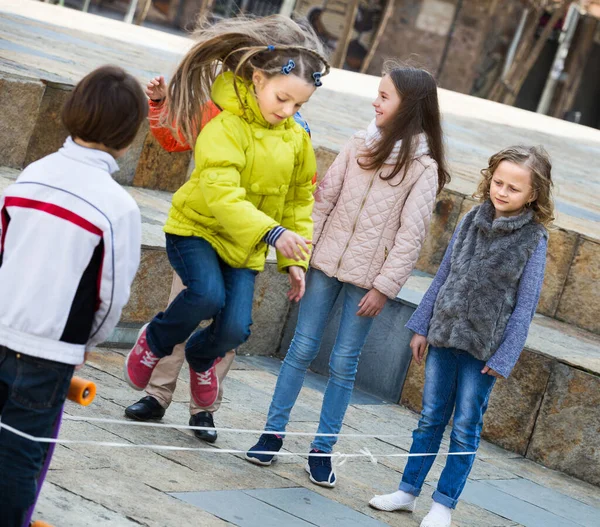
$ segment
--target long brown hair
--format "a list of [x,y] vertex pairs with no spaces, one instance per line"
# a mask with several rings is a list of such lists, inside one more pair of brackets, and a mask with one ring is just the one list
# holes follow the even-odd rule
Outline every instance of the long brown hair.
[[438,195],[450,179],[445,158],[441,122],[436,83],[432,75],[423,69],[407,66],[401,66],[396,63],[391,62],[384,65],[384,75],[389,75],[401,99],[401,103],[397,113],[388,125],[381,129],[381,138],[366,154],[359,162],[360,167],[369,170],[380,168],[392,152],[397,141],[403,140],[394,168],[390,174],[381,177],[385,180],[390,180],[403,170],[404,178],[417,149],[416,138],[421,132],[426,135],[431,157],[436,161],[438,169]]
[[487,168],[481,170],[482,177],[477,190],[473,197],[483,202],[490,200],[490,188],[494,172],[502,161],[508,161],[529,169],[532,176],[532,187],[534,198],[528,205],[533,211],[535,220],[546,227],[550,226],[554,219],[554,204],[552,194],[553,182],[551,176],[552,165],[548,154],[542,146],[524,146],[519,145],[506,148],[493,155],[489,159]]
[[[193,35],[197,41],[182,60],[168,86],[168,112],[161,120],[161,124],[178,129],[189,144],[193,144],[199,132],[198,123],[202,121],[202,108],[210,98],[211,87],[219,72],[233,71],[236,77],[249,84],[255,69],[260,69],[269,77],[282,73],[282,67],[293,60],[295,65],[291,73],[312,84],[319,85],[318,79],[329,72],[329,65],[324,55],[323,46],[310,26],[281,15],[275,15],[263,18],[240,17],[223,20],[211,26],[202,20]],[[234,85],[241,104],[237,81]]]

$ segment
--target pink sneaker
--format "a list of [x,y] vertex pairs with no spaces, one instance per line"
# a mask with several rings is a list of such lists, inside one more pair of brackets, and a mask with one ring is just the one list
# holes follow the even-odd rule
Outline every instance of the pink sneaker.
[[196,372],[190,367],[190,385],[191,395],[196,405],[202,408],[207,408],[213,405],[218,398],[219,388],[219,381],[215,367],[216,362],[209,370],[200,373]]
[[146,330],[148,323],[141,328],[136,342],[133,348],[129,353],[126,358],[124,367],[125,379],[132,388],[139,391],[143,390],[148,384],[154,369],[160,359],[149,348],[146,338]]

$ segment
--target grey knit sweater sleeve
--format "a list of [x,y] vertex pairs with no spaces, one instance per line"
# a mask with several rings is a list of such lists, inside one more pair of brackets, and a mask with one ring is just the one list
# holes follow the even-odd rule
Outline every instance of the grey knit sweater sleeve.
[[525,345],[530,325],[537,307],[542,287],[545,270],[547,246],[547,237],[543,236],[525,267],[519,283],[516,305],[505,329],[501,343],[498,349],[487,362],[487,366],[506,378],[509,376],[519,357]]
[[457,234],[460,230],[461,223],[455,231],[450,241],[442,261],[433,280],[414,313],[406,324],[405,327],[420,335],[426,336],[428,332],[429,324],[433,314],[434,307],[439,291],[444,284],[450,272],[452,251]]

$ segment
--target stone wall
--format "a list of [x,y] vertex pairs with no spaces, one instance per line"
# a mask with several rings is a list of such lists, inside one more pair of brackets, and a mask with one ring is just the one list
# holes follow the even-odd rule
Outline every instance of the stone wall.
[[368,70],[368,74],[379,75],[385,59],[398,59],[426,69],[437,76],[441,87],[463,93],[470,93],[474,82],[477,77],[485,42],[491,23],[491,15],[498,0],[464,0],[457,12],[458,0],[401,0],[396,2],[396,7],[372,62]]

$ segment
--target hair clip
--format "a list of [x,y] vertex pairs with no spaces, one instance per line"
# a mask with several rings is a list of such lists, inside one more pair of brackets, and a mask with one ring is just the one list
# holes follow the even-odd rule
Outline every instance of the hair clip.
[[291,58],[286,65],[282,66],[281,71],[282,74],[289,75],[296,65],[294,61]]
[[321,77],[322,77],[322,73],[320,72],[314,72],[312,75],[312,76],[314,80],[314,84],[317,88],[318,87],[322,86]]
[[274,51],[275,49],[276,48],[272,45],[268,45],[267,48],[268,51]]

